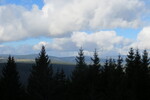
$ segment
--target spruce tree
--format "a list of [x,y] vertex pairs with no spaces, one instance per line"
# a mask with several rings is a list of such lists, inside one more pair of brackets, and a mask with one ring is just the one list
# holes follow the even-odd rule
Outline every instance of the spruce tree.
[[147,50],[144,50],[143,53],[142,58],[142,60],[143,72],[144,70],[147,75],[148,71],[148,70],[150,62],[150,57],[149,59]]
[[[99,67],[98,66],[100,66],[100,59],[99,60],[98,53],[97,53],[97,50],[95,48],[94,55],[93,55],[93,58],[91,58],[92,61],[93,62],[93,66],[97,66],[96,68],[99,69]],[[98,68],[97,67],[98,67]]]
[[116,70],[122,73],[123,69],[122,71],[123,67],[123,63],[122,65],[123,61],[123,57],[122,59],[121,55],[119,55],[117,61],[117,66]]
[[78,56],[76,58],[76,66],[73,72],[72,71],[71,82],[72,80],[71,89],[71,96],[72,98],[70,99],[75,100],[84,100],[84,99],[86,100],[88,98],[87,91],[87,76],[88,68],[85,62],[85,59],[82,47],[79,51]]
[[135,68],[136,70],[135,65],[135,53],[133,49],[134,48],[130,48],[130,50],[127,56],[126,61],[126,78],[129,83],[128,82],[128,87],[131,87],[131,82],[133,78],[135,73]]
[[1,86],[1,96],[2,96],[1,100],[18,100],[23,99],[22,97],[23,93],[22,86],[19,79],[19,74],[17,70],[15,61],[13,57],[9,56],[8,59],[7,64],[3,67],[2,71]]
[[86,84],[89,84],[89,88],[88,86],[89,90],[89,98],[92,100],[97,100],[98,99],[100,94],[99,95],[100,91],[99,91],[101,87],[99,85],[101,84],[100,80],[100,76],[101,72],[102,68],[101,70],[100,60],[98,56],[98,54],[95,48],[94,54],[92,59],[91,57],[92,63],[90,66],[89,64],[88,77],[89,82]]
[[117,61],[116,69],[115,74],[117,79],[116,80],[118,81],[117,84],[120,84],[122,80],[124,75],[123,68],[123,63],[122,65],[123,61],[123,57],[122,59],[121,55],[119,55]]
[[75,61],[76,59],[76,69],[79,71],[84,71],[87,67],[87,66],[85,62],[85,58],[84,53],[82,48],[81,48],[78,53],[78,57],[77,55]]
[[109,60],[109,67],[108,72],[107,83],[108,81],[106,91],[106,96],[108,96],[107,99],[110,100],[115,100],[116,90],[117,83],[116,82],[116,78],[115,73],[116,75],[115,71],[116,73],[116,67],[117,65],[115,60],[111,58]]
[[94,54],[92,59],[91,57],[92,63],[89,67],[89,76],[90,74],[89,78],[90,78],[92,82],[92,78],[94,82],[94,80],[97,81],[94,79],[98,78],[101,70],[100,66],[101,68],[100,61],[100,60],[97,53],[96,48]]
[[130,48],[129,54],[127,55],[126,62],[126,73],[127,77],[132,75],[133,73],[132,72],[134,71],[131,71],[135,68],[133,68],[134,66],[134,62],[135,56],[133,48]]
[[[136,52],[136,54],[135,53],[133,49],[134,48],[130,48],[130,50],[127,56],[126,61],[126,69],[125,73],[126,71],[125,75],[124,86],[125,88],[124,93],[125,95],[123,96],[127,98],[126,99],[132,100],[136,100],[137,99],[135,91],[136,88],[134,88],[138,86],[135,84],[137,79],[136,77],[135,79],[137,73],[136,69],[137,71],[137,69],[135,65],[135,62],[137,62],[140,57],[139,56],[138,52]],[[136,61],[135,61],[135,57],[136,55]]]
[[53,76],[53,71],[52,67],[51,62],[47,54],[46,53],[45,48],[46,47],[42,46],[41,52],[40,52],[38,57],[35,60],[36,64],[32,67],[31,73],[29,77],[28,82],[27,90],[29,95],[32,100],[49,100],[52,94],[51,92],[52,90],[53,81],[52,81],[53,79],[52,74]]
[[[126,61],[128,61],[127,63],[126,78],[127,92],[128,98],[126,99],[137,100],[141,100],[146,99],[147,96],[148,98],[148,95],[146,95],[148,90],[149,85],[148,80],[149,75],[148,74],[148,68],[144,67],[147,66],[148,56],[146,51],[145,54],[144,53],[142,59],[141,56],[138,49],[137,49],[135,53],[133,58],[135,59],[132,60],[132,64],[133,65],[129,64],[129,60]],[[130,62],[131,64],[131,60],[130,58]]]
[[144,50],[142,55],[141,62],[142,63],[140,68],[139,69],[139,78],[138,82],[139,80],[138,84],[139,82],[138,89],[138,93],[137,96],[138,94],[138,99],[141,100],[145,100],[143,99],[149,98],[150,88],[150,82],[149,69],[148,71],[150,60],[148,56],[148,52],[145,50]]
[[116,63],[114,59],[110,58],[109,61],[107,58],[103,67],[102,77],[101,80],[102,86],[102,90],[103,96],[102,94],[102,99],[107,100],[113,100],[116,98],[114,97],[116,92],[115,89],[116,86],[115,81],[116,81],[115,78],[115,73]]
[[85,62],[85,57],[83,51],[82,47],[79,51],[78,56],[77,55],[75,61],[76,59],[76,66],[73,72],[72,73],[72,79],[73,81],[80,80],[82,81],[82,78],[85,77],[86,77],[87,70],[87,66]]
[[115,72],[115,82],[116,86],[115,91],[116,92],[115,95],[115,99],[118,100],[122,100],[123,97],[122,97],[124,90],[123,91],[124,87],[123,88],[124,77],[123,64],[122,65],[123,61],[123,57],[122,59],[121,55],[119,55],[117,60],[117,64]]

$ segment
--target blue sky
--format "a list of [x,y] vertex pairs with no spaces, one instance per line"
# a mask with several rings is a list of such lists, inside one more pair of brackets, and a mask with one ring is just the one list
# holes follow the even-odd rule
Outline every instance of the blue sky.
[[[135,1],[127,0],[107,0],[110,2],[105,4],[105,0],[98,1],[100,0],[90,1],[92,0],[84,0],[81,2],[77,0],[0,0],[0,47],[0,52],[7,54],[7,53],[23,54],[27,54],[36,53],[41,49],[41,45],[45,45],[49,54],[55,56],[72,56],[76,55],[78,49],[82,46],[85,50],[85,55],[92,55],[94,48],[97,48],[100,54],[111,54],[113,55],[119,53],[126,54],[128,49],[131,47],[142,49],[150,49],[150,44],[146,41],[150,39],[149,33],[150,29],[149,21],[150,23],[150,6],[149,8],[150,1],[146,0],[133,0]],[[18,53],[16,50],[24,46],[31,50],[22,50]],[[9,48],[10,50],[5,52],[4,48]],[[107,9],[104,8],[107,6]]]
[[39,5],[37,6],[41,9],[42,8],[44,4],[43,0],[1,0],[1,3],[0,4],[3,5],[11,4],[20,5],[26,7],[27,9],[31,9],[33,4]]

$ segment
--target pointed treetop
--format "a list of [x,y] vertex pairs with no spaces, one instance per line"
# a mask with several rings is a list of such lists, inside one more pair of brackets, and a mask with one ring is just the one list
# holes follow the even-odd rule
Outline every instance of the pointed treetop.
[[119,55],[117,61],[117,67],[121,67],[122,65],[123,59],[119,53]]
[[97,50],[95,49],[94,53],[93,58],[90,59],[93,61],[93,65],[96,66],[100,66],[100,60],[98,56]]
[[134,50],[133,48],[130,48],[130,52],[129,50],[126,60],[127,64],[129,62],[133,62],[135,57]]
[[144,67],[149,67],[150,61],[150,57],[149,59],[147,50],[144,50],[142,56],[142,63]]
[[86,66],[85,60],[84,53],[82,48],[80,48],[78,54],[79,55],[75,57],[77,58],[75,59],[77,63],[76,65],[79,66]]

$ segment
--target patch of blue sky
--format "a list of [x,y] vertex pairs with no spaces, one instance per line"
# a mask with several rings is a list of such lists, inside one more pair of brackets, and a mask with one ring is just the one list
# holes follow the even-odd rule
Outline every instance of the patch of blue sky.
[[137,29],[129,28],[117,28],[113,30],[118,34],[116,35],[122,36],[129,39],[136,40],[137,38],[138,33],[143,29],[141,28],[135,28]]
[[23,40],[17,41],[6,42],[1,44],[2,45],[7,46],[11,46],[16,47],[22,45],[28,45],[32,46],[37,44],[42,41],[46,42],[50,42],[53,40],[47,37],[40,37],[38,38],[31,38]]
[[142,16],[142,21],[145,23],[143,24],[150,25],[150,12],[147,14]]
[[25,8],[30,9],[33,7],[31,6],[35,4],[39,6],[38,7],[41,9],[42,8],[44,4],[43,0],[0,0],[0,5],[3,5],[12,4],[24,6]]

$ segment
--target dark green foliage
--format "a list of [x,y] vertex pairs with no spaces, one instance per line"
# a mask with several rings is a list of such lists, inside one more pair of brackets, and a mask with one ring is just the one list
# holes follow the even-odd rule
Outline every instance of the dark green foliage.
[[86,77],[87,69],[88,69],[86,63],[85,64],[85,59],[82,47],[79,51],[78,56],[76,58],[76,66],[72,74],[72,81],[74,81],[78,80],[76,81],[81,80],[81,82],[83,78]]
[[115,73],[117,78],[116,80],[118,80],[118,83],[119,85],[122,80],[124,74],[123,69],[123,63],[122,65],[123,61],[123,57],[122,59],[120,55],[119,55],[117,60],[117,64]]
[[[100,59],[99,59],[96,49],[93,56],[93,58],[91,58],[91,59],[93,63],[93,64],[89,66],[89,79],[91,79],[91,82],[93,78],[93,82],[94,81],[97,81],[100,74],[102,69],[99,67],[101,67],[100,63]],[[97,80],[96,80],[96,79],[97,79]]]
[[139,92],[138,96],[139,94],[138,98],[141,100],[149,98],[150,88],[150,79],[148,67],[149,67],[150,61],[149,63],[150,60],[148,56],[148,54],[146,50],[145,49],[142,55],[141,62],[142,63],[140,68],[140,72],[138,73],[140,73],[139,82]]
[[93,58],[91,58],[91,59],[93,63],[92,65],[94,69],[95,67],[96,71],[97,69],[99,73],[100,67],[100,60],[98,56],[98,54],[96,50],[96,48],[93,56]]
[[[126,99],[133,100],[137,100],[137,92],[136,94],[137,90],[136,92],[137,86],[138,78],[137,74],[138,76],[138,71],[140,66],[141,65],[141,60],[140,62],[141,58],[137,49],[136,53],[136,55],[133,49],[131,48],[128,55],[127,54],[126,63],[126,71],[125,82],[124,87],[126,87],[125,93],[126,95]],[[137,65],[134,63],[136,63],[140,64],[140,65],[135,66]]]
[[87,66],[85,62],[85,59],[82,47],[79,51],[78,56],[77,55],[75,61],[76,59],[76,69],[80,71],[82,71],[82,68],[84,72],[84,68],[85,70]]
[[148,52],[145,50],[144,49],[142,57],[142,61],[143,71],[147,72],[145,73],[147,74],[148,73],[148,69],[150,62],[150,60],[148,56]]
[[135,65],[134,67],[134,61],[135,57],[133,48],[131,48],[128,55],[127,56],[126,61],[126,65],[127,69],[126,67],[126,73],[127,77],[130,76],[132,76],[134,71],[133,71],[135,68],[134,69]]
[[122,83],[123,84],[124,75],[123,66],[122,62],[123,64],[123,59],[119,54],[117,61],[117,63],[115,71],[115,86],[116,84],[115,88],[115,92],[116,94],[115,99],[118,100],[122,100],[122,96],[123,98],[122,94],[123,95],[122,93],[124,92],[123,87]]
[[49,59],[48,55],[46,55],[45,47],[43,46],[42,45],[42,49],[40,53],[39,52],[39,57],[35,59],[36,63],[32,68],[31,73],[29,77],[28,84],[27,88],[29,96],[31,96],[29,97],[33,99],[31,100],[48,100],[50,99],[53,85],[53,81],[52,77],[53,73],[52,67],[50,63],[51,63]]
[[100,90],[100,86],[99,88],[100,82],[100,76],[101,72],[102,68],[101,70],[100,60],[98,56],[98,54],[95,48],[95,51],[93,57],[92,59],[91,57],[92,63],[93,64],[89,65],[88,74],[88,78],[87,85],[88,83],[88,88],[89,94],[88,92],[89,98],[89,100],[97,100],[99,97],[101,91]]
[[24,95],[23,89],[19,80],[19,74],[16,68],[16,64],[13,57],[9,56],[8,59],[7,63],[3,68],[2,72],[1,85],[0,83],[1,91],[1,100],[18,100],[23,99],[23,95]]
[[129,54],[126,59],[127,59],[126,62],[127,60],[126,68],[127,66],[126,71],[126,86],[125,86],[127,90],[126,89],[126,93],[127,99],[132,100],[142,100],[147,98],[148,96],[147,92],[148,92],[150,88],[149,87],[149,79],[148,70],[149,60],[148,55],[146,51],[145,50],[141,59],[141,56],[138,49],[137,49],[135,53],[134,52],[132,48],[129,53]]
[[74,100],[84,100],[88,99],[87,90],[88,89],[87,86],[87,74],[88,68],[85,62],[85,59],[82,47],[79,51],[78,56],[76,58],[76,66],[73,72],[72,73],[71,79],[72,83],[71,84],[71,92],[70,90],[71,95],[71,99]]

